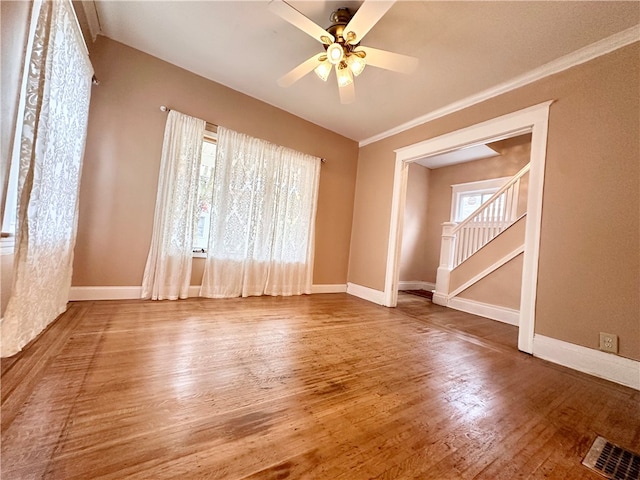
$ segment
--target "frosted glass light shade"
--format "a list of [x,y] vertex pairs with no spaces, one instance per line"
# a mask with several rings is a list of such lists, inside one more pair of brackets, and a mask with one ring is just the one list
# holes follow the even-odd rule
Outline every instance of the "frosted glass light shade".
[[328,78],[331,71],[332,67],[331,63],[327,60],[318,65],[314,70],[317,75],[321,80],[326,81],[327,81]]
[[343,87],[353,83],[353,76],[350,68],[344,62],[336,66],[336,71],[338,83],[338,87]]
[[359,56],[351,54],[346,60],[354,76],[360,75],[364,69],[366,65],[365,59],[359,57]]

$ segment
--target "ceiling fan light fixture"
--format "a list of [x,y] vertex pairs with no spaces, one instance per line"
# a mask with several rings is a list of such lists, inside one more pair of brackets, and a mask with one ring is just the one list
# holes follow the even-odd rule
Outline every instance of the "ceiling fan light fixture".
[[287,0],[269,0],[269,8],[283,19],[323,44],[325,52],[320,55],[316,55],[306,60],[278,80],[280,86],[287,87],[302,78],[313,70],[323,81],[327,81],[333,65],[335,67],[341,103],[345,104],[353,102],[355,97],[354,78],[362,73],[366,65],[408,74],[414,71],[418,62],[417,58],[368,47],[361,46],[361,42],[370,30],[391,7],[396,0],[363,0],[355,15],[347,8],[339,8],[333,12],[330,18],[332,25],[325,29],[316,24],[289,4]]
[[331,71],[332,67],[331,63],[327,60],[325,60],[325,61],[319,64],[314,70],[318,77],[322,80],[326,82],[328,78]]
[[336,65],[336,71],[338,83],[338,87],[344,87],[349,85],[353,83],[353,77],[350,67],[344,62],[339,63],[341,64]]
[[344,51],[342,46],[338,43],[333,43],[327,47],[327,56],[330,63],[334,65],[338,65],[342,61],[344,57]]
[[350,68],[354,76],[356,77],[362,73],[366,65],[365,59],[357,55],[353,54],[347,57],[346,62]]

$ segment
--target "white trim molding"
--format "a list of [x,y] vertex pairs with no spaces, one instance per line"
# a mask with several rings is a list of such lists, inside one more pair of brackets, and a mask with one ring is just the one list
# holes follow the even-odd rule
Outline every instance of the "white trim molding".
[[640,390],[640,362],[623,357],[544,336],[538,334],[534,335],[534,344],[533,355],[539,358],[576,370],[626,386]]
[[418,290],[433,291],[435,288],[435,283],[428,282],[422,281],[398,281],[398,290]]
[[[83,301],[114,300],[141,299],[141,286],[71,286],[69,301]],[[312,285],[312,294],[329,293],[343,293],[347,292],[347,284],[321,284],[319,285]],[[190,285],[188,293],[188,297],[198,297],[201,285]]]
[[399,268],[401,249],[404,213],[406,204],[406,200],[408,177],[408,169],[409,165],[407,162],[396,159],[394,170],[394,180],[390,221],[390,232],[388,241],[387,262],[385,277],[385,283],[383,300],[382,304],[388,307],[395,307],[397,304],[397,298],[399,274]]
[[140,299],[142,290],[141,286],[72,286],[70,289],[69,301],[111,300]]
[[446,306],[461,311],[515,326],[519,326],[519,320],[520,312],[517,310],[501,306],[489,304],[459,297],[446,299]]
[[584,63],[624,47],[640,40],[640,26],[637,25],[582,48],[505,82],[435,110],[417,118],[359,142],[360,148],[400,133],[415,127],[456,112],[555,74]]
[[384,305],[384,292],[367,287],[352,283],[347,283],[347,294],[349,294],[380,305]]
[[313,284],[311,292],[313,294],[324,294],[343,293],[347,293],[347,284],[319,284],[317,285]]

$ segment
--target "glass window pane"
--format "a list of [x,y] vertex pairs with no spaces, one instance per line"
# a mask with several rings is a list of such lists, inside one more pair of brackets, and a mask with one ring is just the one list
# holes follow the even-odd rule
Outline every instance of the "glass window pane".
[[467,218],[471,214],[481,205],[482,198],[481,194],[475,193],[467,193],[461,195],[459,199],[458,206],[458,213],[456,221],[460,222]]
[[212,192],[211,192],[216,153],[216,143],[205,139],[203,143],[200,171],[198,190],[198,196],[196,210],[196,222],[193,240],[193,246],[194,250],[206,250],[208,246],[210,222],[210,216]]

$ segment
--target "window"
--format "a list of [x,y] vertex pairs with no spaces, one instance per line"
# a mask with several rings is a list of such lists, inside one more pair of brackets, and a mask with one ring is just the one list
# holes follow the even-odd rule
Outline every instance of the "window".
[[303,153],[234,131],[219,126],[215,170],[213,181],[210,238],[200,296],[215,298],[262,295],[297,295],[311,292],[314,230],[320,171],[320,158]]
[[[459,194],[458,199],[458,204],[454,221],[459,223],[463,221],[489,199],[498,189],[493,189],[490,191],[475,191]],[[497,200],[501,203],[503,202],[503,197]]]
[[207,131],[203,140],[203,144],[198,188],[197,213],[193,238],[193,249],[195,256],[204,256],[207,250],[208,246],[210,223],[211,199],[211,190],[213,183],[213,178],[216,154],[216,134]]
[[[459,223],[463,221],[494,195],[500,188],[510,180],[510,176],[488,180],[452,185],[452,197],[451,220],[453,222]],[[498,199],[499,211],[503,211],[505,198],[502,196]],[[512,197],[517,206],[517,193]],[[515,212],[515,208],[510,209]]]

